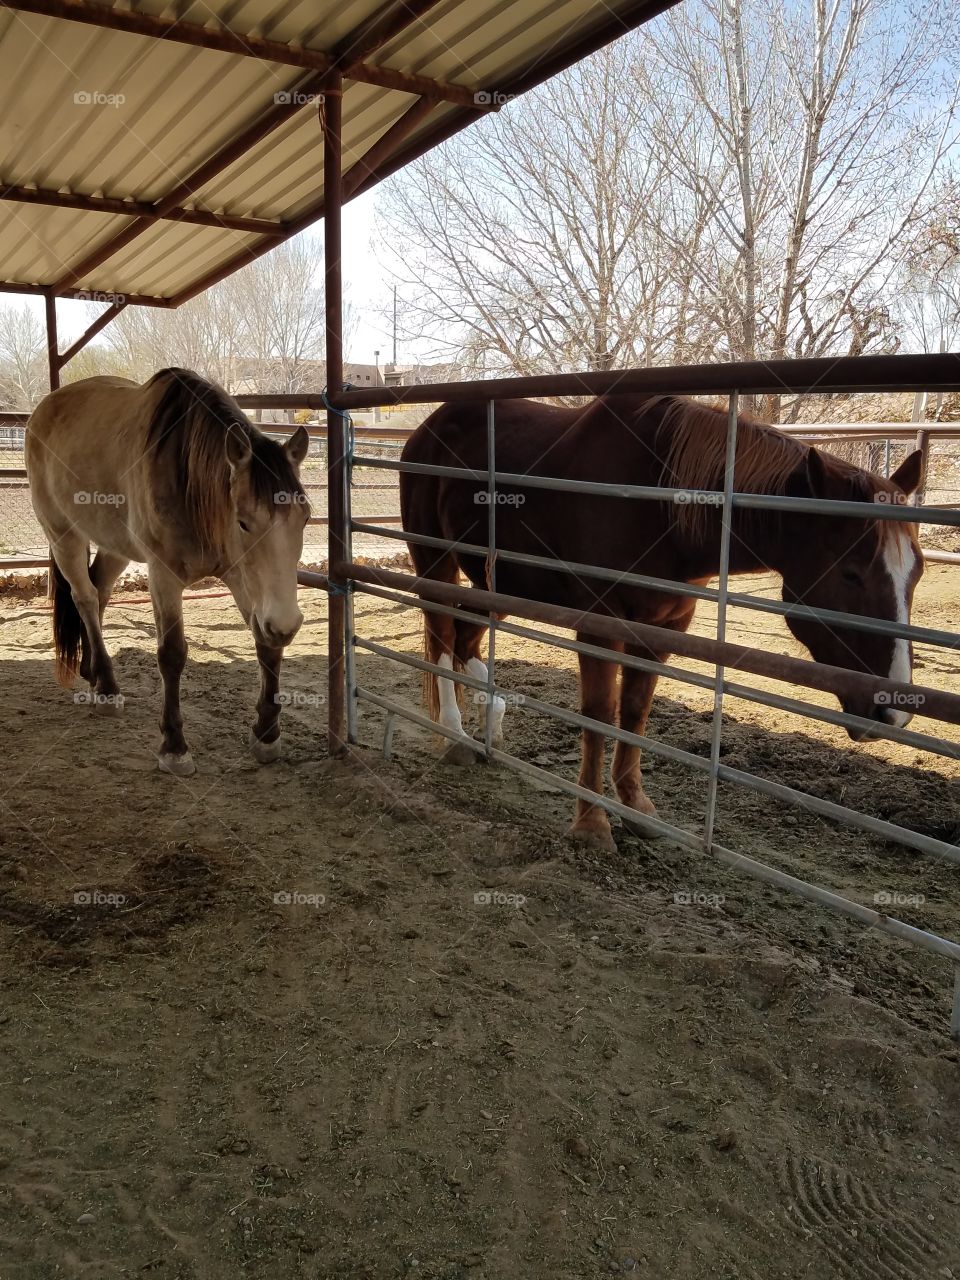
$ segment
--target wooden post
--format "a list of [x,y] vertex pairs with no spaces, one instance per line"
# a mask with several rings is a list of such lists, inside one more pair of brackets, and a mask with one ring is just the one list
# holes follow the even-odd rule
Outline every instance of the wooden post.
[[[331,73],[324,86],[324,99],[321,109],[324,143],[324,247],[325,271],[326,375],[327,393],[340,394],[343,384],[342,298],[342,247],[341,243],[342,177],[341,131],[342,111],[342,75],[338,70]],[[328,745],[331,754],[340,754],[345,748],[345,674],[346,580],[331,572],[328,623]],[[328,552],[330,565],[347,559],[348,534],[345,489],[347,478],[346,424],[342,412],[327,409],[328,461]]]

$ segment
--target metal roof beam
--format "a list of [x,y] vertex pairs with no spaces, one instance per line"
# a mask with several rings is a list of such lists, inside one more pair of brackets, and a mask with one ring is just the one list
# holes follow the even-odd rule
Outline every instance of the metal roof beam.
[[366,63],[364,59],[435,5],[439,0],[422,0],[418,3],[393,7],[370,31],[370,24],[364,24],[357,37],[347,37],[340,52],[305,48],[233,31],[225,26],[211,27],[80,0],[0,0],[0,6],[14,10],[192,46],[322,72],[330,71],[344,55],[351,60],[342,70],[347,78],[385,88],[425,95],[467,106],[474,105],[475,88],[468,86],[451,84]]
[[57,368],[61,369],[113,320],[126,306],[127,302],[117,301],[108,306],[64,352],[57,351],[55,356]]
[[233,230],[254,234],[283,234],[283,225],[279,221],[217,213],[213,211],[176,207],[164,214],[156,214],[154,205],[148,202],[127,200],[115,197],[96,196],[15,185],[0,185],[0,200],[89,212],[131,217],[158,218],[196,225]]
[[[293,101],[276,101],[261,116],[195,170],[154,206],[151,217],[139,217],[115,237],[93,250],[72,266],[52,287],[55,294],[62,296],[88,273],[121,250],[151,227],[155,221],[194,197],[195,193],[213,178],[230,167],[310,100],[312,95],[322,93],[329,72],[315,74],[299,86]],[[338,56],[348,60],[356,47],[368,48],[373,38],[369,23],[364,23],[355,34],[341,42],[342,51]],[[403,7],[408,23],[417,20],[436,0],[420,0],[419,5],[412,3]],[[401,30],[400,16],[395,16],[390,24],[383,20],[378,29],[380,38],[385,42]],[[29,3],[58,4],[73,8],[80,0],[29,0]],[[276,238],[276,244],[293,233],[288,230]]]
[[[113,305],[120,302],[129,305],[149,306],[163,308],[169,308],[172,304],[170,297],[140,294],[124,294],[112,291],[98,290],[65,289],[57,292],[57,297],[88,302],[103,302]],[[0,279],[0,294],[6,293],[15,295],[45,297],[49,291],[49,286]]]
[[[436,104],[420,98],[408,111],[393,124],[343,176],[343,199],[345,203],[355,196],[362,185],[378,167],[388,159],[406,136],[422,122]],[[176,307],[198,295],[277,246],[278,239],[272,238],[257,242],[170,299],[170,306]],[[295,219],[284,225],[282,241],[305,230],[324,215],[325,201],[321,199],[311,205]]]
[[[476,117],[474,112],[460,111],[449,113],[425,134],[403,147],[404,138],[422,121],[415,115],[424,107],[421,101],[410,108],[344,177],[344,202],[350,200],[370,189],[380,181],[467,127]],[[527,69],[504,86],[501,98],[521,94],[600,49],[622,35],[677,4],[680,0],[636,0],[629,7],[608,17],[604,23],[588,32],[573,48]],[[170,306],[177,307],[261,256],[277,244],[262,242],[251,246],[170,299]],[[284,239],[304,230],[324,214],[323,200],[319,200],[286,228]]]

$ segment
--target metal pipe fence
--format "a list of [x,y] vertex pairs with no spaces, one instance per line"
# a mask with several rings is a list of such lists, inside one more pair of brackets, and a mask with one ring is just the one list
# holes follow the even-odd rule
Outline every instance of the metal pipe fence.
[[[730,668],[841,696],[855,690],[920,699],[920,715],[960,725],[960,696],[732,644],[726,638],[728,610],[737,607],[780,616],[806,618],[954,650],[960,645],[956,632],[783,603],[729,589],[729,526],[735,509],[774,509],[960,527],[960,510],[946,505],[910,507],[810,500],[743,493],[735,491],[736,402],[740,393],[925,389],[960,390],[955,357],[870,358],[634,371],[341,392],[327,396],[238,396],[244,407],[334,409],[325,425],[307,425],[319,445],[319,477],[306,476],[309,495],[318,495],[325,479],[331,506],[318,504],[310,523],[330,529],[330,577],[303,570],[300,584],[329,591],[340,605],[330,627],[340,697],[330,699],[331,742],[357,741],[359,706],[365,703],[386,713],[383,749],[389,753],[396,722],[401,718],[455,742],[465,740],[395,700],[369,690],[358,680],[355,655],[359,649],[473,689],[488,702],[509,692],[496,681],[496,639],[499,632],[651,672],[713,694],[709,752],[705,757],[528,696],[524,708],[635,746],[689,768],[708,783],[704,825],[699,836],[664,820],[636,813],[614,800],[493,747],[490,715],[485,717],[484,741],[467,739],[473,751],[687,848],[716,858],[736,870],[951,960],[957,974],[951,1031],[960,1038],[960,945],[726,848],[714,839],[720,783],[739,786],[955,864],[960,860],[960,847],[722,763],[721,752],[725,699],[734,698],[840,727],[867,730],[889,740],[954,759],[960,758],[960,744],[934,734],[888,725],[731,679]],[[637,485],[605,485],[496,471],[495,401],[513,395],[601,394],[613,390],[728,394],[730,406],[723,489],[708,495],[722,507],[721,562],[717,589],[579,563],[566,563],[496,547],[496,486],[523,486],[641,501],[675,501],[680,491]],[[717,607],[717,632],[712,639],[506,596],[496,590],[497,558],[548,571],[616,580],[709,602]],[[412,473],[454,476],[484,485],[488,499],[487,545],[453,543],[397,531],[400,517],[363,510],[364,490],[393,491],[396,484],[356,484],[356,474],[365,469],[380,474]],[[395,456],[411,427],[362,426],[351,439],[341,417],[352,408],[460,401],[487,398],[487,466],[482,470],[416,466]],[[486,680],[441,667],[356,634],[353,594],[363,593],[419,610],[443,612],[487,627],[489,646]],[[390,545],[400,540],[458,550],[486,558],[490,591],[442,584],[355,562],[354,535]],[[791,424],[787,433],[822,444],[886,440],[888,471],[890,442],[915,439],[919,424],[846,424]],[[523,625],[531,621],[588,633],[600,639],[654,643],[680,657],[713,667],[707,672],[654,661]],[[960,424],[923,424],[928,439],[960,440]],[[22,470],[10,469],[0,486],[24,483]],[[259,424],[270,434],[287,434],[288,424]],[[377,452],[356,453],[356,439],[374,446]],[[497,619],[499,612],[509,612],[524,622]],[[954,553],[933,551],[931,557],[949,561]],[[27,415],[2,415],[14,423]],[[325,442],[337,444],[325,457]]]
[[[960,525],[960,512],[936,506],[907,507],[738,493],[735,488],[737,391],[730,393],[723,489],[695,495],[694,500],[717,502],[721,510],[720,564],[717,590],[638,574],[625,575],[634,585],[657,587],[717,604],[716,638],[661,634],[661,649],[714,664],[713,675],[647,662],[646,669],[714,692],[709,755],[700,756],[533,698],[520,706],[681,763],[708,781],[702,836],[697,837],[670,822],[636,813],[618,802],[492,747],[489,715],[485,717],[485,741],[466,740],[478,755],[504,764],[629,821],[632,826],[718,858],[754,878],[773,884],[950,959],[957,968],[951,1032],[960,1037],[960,944],[912,926],[718,845],[715,836],[720,783],[742,787],[954,864],[960,863],[959,846],[722,763],[721,752],[725,698],[732,696],[800,712],[832,724],[859,729],[869,726],[883,736],[957,759],[959,745],[933,734],[921,734],[769,693],[730,679],[729,666],[841,694],[855,685],[874,693],[890,692],[883,678],[731,645],[726,640],[727,610],[735,605],[787,617],[805,617],[954,650],[960,645],[958,633],[844,613],[788,605],[729,590],[729,552],[733,512],[738,509],[776,510],[952,526]],[[495,637],[498,631],[519,633],[623,665],[644,664],[645,660],[526,629],[497,619],[497,613],[509,613],[605,638],[653,641],[659,628],[502,595],[491,580],[498,557],[554,572],[617,580],[621,575],[605,566],[565,563],[496,546],[495,493],[498,486],[535,488],[640,501],[673,501],[689,492],[649,486],[603,484],[497,471],[493,448],[495,400],[488,401],[487,469],[429,466],[355,453],[345,463],[351,477],[363,468],[456,478],[485,486],[488,506],[487,546],[396,533],[347,513],[348,528],[485,557],[490,590],[453,586],[346,562],[333,567],[351,591],[369,592],[419,610],[437,609],[487,625],[490,637],[486,680],[405,654],[351,632],[348,645],[475,690],[487,700],[510,693],[496,679]],[[457,742],[465,739],[414,711],[357,683],[347,689],[347,703],[368,704],[387,713],[383,749],[389,751],[397,718],[403,718]],[[909,684],[894,692],[917,705],[919,714],[960,724],[960,698]],[[486,386],[473,387],[473,395],[486,395]]]

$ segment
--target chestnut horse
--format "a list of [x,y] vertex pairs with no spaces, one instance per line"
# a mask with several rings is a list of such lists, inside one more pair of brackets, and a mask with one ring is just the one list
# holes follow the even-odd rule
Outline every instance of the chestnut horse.
[[[280,756],[279,672],[284,649],[301,626],[296,575],[309,510],[298,474],[310,440],[303,426],[282,446],[255,429],[226,392],[191,371],[164,368],[142,385],[118,377],[95,377],[69,384],[43,398],[29,420],[24,445],[33,506],[50,543],[55,588],[53,614],[58,679],[69,688],[78,672],[90,683],[90,692],[77,698],[111,715],[122,711],[123,700],[102,635],[103,613],[117,579],[130,561],[146,563],[157,629],[157,656],[164,687],[159,766],[163,771],[184,777],[196,771],[183,731],[178,692],[187,652],[182,613],[183,588],[203,577],[217,576],[227,585],[252,632],[261,669],[261,689],[250,743],[256,760],[266,764]],[[90,563],[90,543],[98,548]]]
[[[681,489],[680,501],[619,499],[534,488],[502,489],[495,495],[497,548],[701,585],[719,572],[721,508],[692,492],[723,489],[728,414],[679,397],[624,394],[601,397],[585,408],[559,408],[524,400],[498,401],[494,417],[497,471]],[[899,522],[734,508],[729,567],[733,574],[775,571],[783,580],[783,601],[906,622],[922,564],[914,525]],[[863,501],[903,501],[920,483],[921,455],[913,452],[888,481],[743,416],[739,419],[734,487],[741,492]],[[498,557],[495,587],[503,593],[685,632],[697,605],[691,598],[573,573],[533,568]],[[486,487],[476,481],[400,473],[401,508],[405,532],[482,545],[487,539]],[[817,661],[908,682],[911,675],[911,649],[907,641],[790,616],[787,625]],[[405,461],[486,471],[486,401],[441,405],[410,437],[401,455]],[[440,666],[486,679],[480,647],[485,627],[426,611],[425,657]],[[615,663],[580,654],[581,713],[610,725],[617,719]],[[417,575],[455,583],[460,569],[477,588],[488,585],[484,558],[408,544]],[[626,731],[643,734],[658,676],[622,666],[618,723]],[[619,801],[642,815],[656,813],[642,786],[639,748],[617,741],[611,775]],[[428,677],[426,684],[431,716],[451,731],[463,733],[457,688],[451,680]],[[603,795],[605,738],[597,732],[583,730],[580,784]],[[599,807],[578,799],[572,834],[609,848],[613,843],[608,818]],[[844,700],[845,711],[891,725],[907,724],[909,714],[859,694]],[[663,663],[671,650],[626,644],[624,652]],[[503,699],[486,708],[495,742],[502,742]],[[447,755],[457,762],[477,759],[472,749],[454,746]],[[624,647],[583,632],[579,640],[623,651]]]

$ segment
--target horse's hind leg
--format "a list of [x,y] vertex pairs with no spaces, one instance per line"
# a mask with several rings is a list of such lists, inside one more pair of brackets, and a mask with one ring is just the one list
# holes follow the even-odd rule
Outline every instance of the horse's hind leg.
[[[98,596],[101,631],[105,609],[117,580],[129,562],[126,558],[112,554],[99,549],[89,569],[89,575]],[[91,649],[84,630],[81,645],[80,675],[93,685]]]
[[188,750],[183,733],[180,705],[180,680],[186,662],[187,648],[183,624],[182,605],[183,583],[159,562],[153,561],[147,569],[157,631],[157,660],[164,687],[164,699],[160,724],[162,739],[158,762],[160,770],[178,776],[188,776],[194,773],[196,767]]
[[[454,656],[467,674],[485,682],[488,678],[488,668],[480,656],[481,643],[488,629],[480,624],[456,619],[455,624]],[[500,695],[494,694],[488,707],[487,694],[478,690],[470,690],[471,698],[482,708],[481,723],[485,726],[488,714],[491,721],[491,744],[496,747],[503,746],[503,733],[502,728],[506,702]]]
[[[80,642],[80,671],[91,684],[94,708],[103,713],[116,714],[123,710],[123,699],[116,681],[113,665],[106,648],[101,629],[102,608],[97,586],[93,582],[88,561],[89,547],[80,534],[71,532],[60,536],[51,545],[52,554],[59,570],[69,587],[72,604],[82,623]],[[70,607],[64,599],[55,600],[55,615]]]
[[[581,689],[581,714],[607,724],[613,724],[616,708],[616,669],[614,663],[580,653],[579,657]],[[571,834],[576,839],[612,850],[615,846],[608,818],[603,809],[583,799],[578,799]],[[582,758],[579,785],[602,795],[604,790],[605,739],[604,734],[585,728],[582,732]],[[578,634],[579,641],[614,648],[614,644]]]
[[[465,738],[462,721],[457,682],[428,672],[425,679],[428,707],[432,718],[445,728]],[[424,610],[425,642],[424,648],[426,660],[451,672],[455,670],[456,624],[451,617]],[[477,759],[477,754],[464,742],[450,742],[447,738],[443,757],[446,762],[461,765],[473,764]]]

